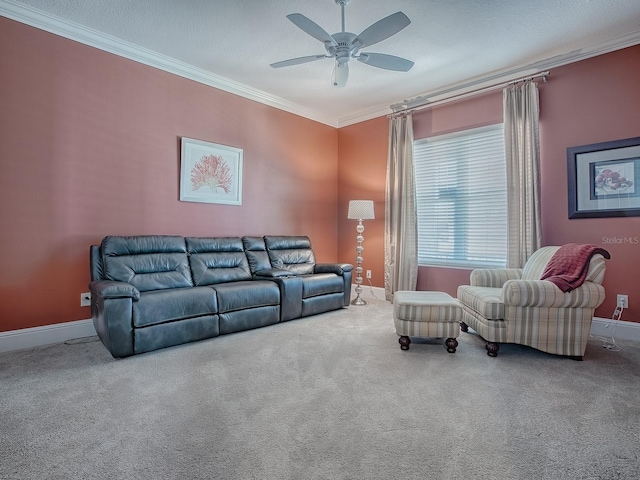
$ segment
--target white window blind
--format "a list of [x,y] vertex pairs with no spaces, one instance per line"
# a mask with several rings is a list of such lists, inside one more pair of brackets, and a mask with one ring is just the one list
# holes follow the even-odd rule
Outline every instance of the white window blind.
[[463,267],[506,267],[507,230],[506,166],[503,125],[499,124],[415,141],[414,146],[414,167],[415,171],[418,226],[418,260],[420,265]]

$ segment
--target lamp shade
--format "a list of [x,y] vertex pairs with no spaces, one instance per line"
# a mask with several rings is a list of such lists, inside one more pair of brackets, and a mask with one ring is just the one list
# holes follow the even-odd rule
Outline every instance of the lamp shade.
[[371,200],[349,200],[348,219],[355,219],[360,220],[375,219],[374,210],[374,202]]

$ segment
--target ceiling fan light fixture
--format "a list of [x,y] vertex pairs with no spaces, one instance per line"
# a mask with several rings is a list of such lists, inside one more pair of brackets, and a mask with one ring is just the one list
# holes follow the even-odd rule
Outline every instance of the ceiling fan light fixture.
[[345,86],[347,82],[349,72],[348,63],[343,63],[337,62],[334,69],[333,82],[332,81],[333,86],[337,88],[341,88]]

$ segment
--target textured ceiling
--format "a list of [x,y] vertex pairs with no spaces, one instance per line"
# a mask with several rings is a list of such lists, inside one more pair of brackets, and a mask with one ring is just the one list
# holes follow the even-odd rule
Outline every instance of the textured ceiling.
[[640,42],[640,1],[636,0],[352,0],[346,8],[346,30],[357,34],[373,23],[397,11],[403,11],[413,23],[391,38],[365,49],[407,58],[415,62],[413,69],[407,73],[383,70],[350,60],[350,77],[346,87],[338,90],[330,85],[334,61],[329,59],[278,69],[270,68],[270,63],[295,57],[325,53],[323,44],[298,28],[285,17],[290,13],[301,13],[332,34],[341,30],[340,6],[329,0],[0,0],[0,13],[11,18],[17,17],[6,12],[22,8],[75,27],[81,26],[92,32],[106,34],[135,48],[140,47],[148,54],[156,53],[211,74],[260,96],[282,102],[290,110],[329,124],[340,126],[389,112],[389,105],[420,96],[433,94],[455,85],[479,84],[486,80],[513,78]]

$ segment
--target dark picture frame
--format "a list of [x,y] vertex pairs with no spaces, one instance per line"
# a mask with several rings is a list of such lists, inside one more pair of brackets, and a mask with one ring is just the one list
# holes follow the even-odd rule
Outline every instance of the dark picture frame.
[[640,137],[625,139],[567,148],[568,196],[568,219],[640,216]]

